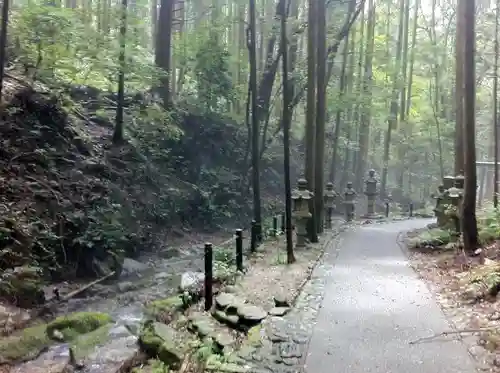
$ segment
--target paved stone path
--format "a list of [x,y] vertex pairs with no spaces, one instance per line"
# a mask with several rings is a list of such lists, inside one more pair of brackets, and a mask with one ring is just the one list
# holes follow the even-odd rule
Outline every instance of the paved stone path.
[[369,225],[341,233],[338,240],[330,249],[297,300],[296,307],[284,317],[273,317],[265,320],[263,331],[270,340],[259,347],[241,351],[240,357],[252,366],[251,373],[471,373],[476,371],[475,364],[464,345],[454,335],[414,344],[408,344],[417,339],[452,329],[426,286],[408,265],[406,256],[397,243],[398,233],[423,227],[432,221],[426,220],[408,220],[397,222]]
[[368,225],[345,233],[337,255],[331,253],[326,257],[323,268],[319,268],[319,276],[326,275],[323,279],[325,294],[309,345],[305,368],[305,373],[453,373],[471,373],[476,371],[475,364],[464,345],[454,335],[414,344],[409,342],[451,329],[441,310],[425,285],[408,265],[406,256],[398,245],[396,240],[399,232],[423,227],[430,222],[426,220],[411,220],[394,223]]

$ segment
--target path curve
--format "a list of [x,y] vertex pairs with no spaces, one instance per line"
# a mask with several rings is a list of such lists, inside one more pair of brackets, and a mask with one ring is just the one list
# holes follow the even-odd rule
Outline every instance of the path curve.
[[398,244],[397,239],[400,232],[425,227],[429,220],[410,220],[393,223],[368,225],[345,233],[337,254],[330,253],[325,259],[334,267],[327,275],[324,299],[309,346],[305,369],[306,373],[470,373],[476,372],[475,363],[465,346],[456,335],[414,344],[408,342],[452,329],[426,285],[409,266],[407,257]]

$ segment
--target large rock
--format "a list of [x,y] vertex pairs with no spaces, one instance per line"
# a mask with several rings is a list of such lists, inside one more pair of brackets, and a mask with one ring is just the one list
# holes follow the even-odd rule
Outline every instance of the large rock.
[[167,365],[173,369],[179,369],[185,355],[188,351],[188,342],[185,335],[166,325],[158,322],[148,321],[143,326],[139,340],[141,348],[151,357],[156,357]]
[[100,347],[86,359],[87,363],[86,373],[117,373],[129,371],[131,368],[147,361],[147,355],[138,350],[137,341],[137,336],[129,335],[116,338],[114,338],[107,343]]
[[267,317],[267,312],[260,307],[253,305],[245,304],[238,308],[237,313],[240,318],[240,323],[252,325],[258,323]]
[[238,308],[244,305],[246,301],[244,299],[240,298],[233,294],[229,293],[221,293],[216,296],[215,300],[216,308],[225,311],[228,315],[232,315],[237,314]]
[[180,279],[179,291],[182,293],[186,291],[193,293],[199,293],[203,290],[205,275],[201,272],[196,272],[188,271],[190,272],[185,272],[181,274]]
[[142,263],[130,258],[124,258],[122,265],[121,272],[122,275],[125,276],[135,274],[146,271],[150,267],[146,264]]
[[205,337],[211,337],[221,350],[235,343],[235,339],[228,331],[223,329],[217,322],[212,319],[209,315],[200,313],[196,313],[191,315],[189,319],[189,327],[192,331],[196,332],[201,339]]
[[67,344],[51,346],[47,351],[43,353],[34,360],[29,361],[12,368],[11,373],[64,373],[72,371],[72,368],[70,362],[70,356],[69,347]]

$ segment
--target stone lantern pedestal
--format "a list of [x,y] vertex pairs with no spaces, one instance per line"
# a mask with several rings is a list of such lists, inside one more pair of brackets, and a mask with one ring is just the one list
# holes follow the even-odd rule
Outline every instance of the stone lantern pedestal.
[[449,212],[451,218],[453,222],[453,226],[457,237],[461,234],[460,219],[460,207],[462,195],[461,190],[455,187],[448,189],[448,197],[450,200],[453,207],[452,211]]
[[357,194],[355,190],[353,188],[352,182],[348,182],[346,188],[344,192],[344,197],[345,217],[346,221],[350,222],[354,219],[355,211],[355,202]]
[[330,183],[327,183],[324,195],[325,215],[326,219],[325,220],[325,225],[327,229],[331,229],[332,227],[332,215],[334,207],[335,200],[338,194],[334,191],[334,187],[333,183],[329,182]]
[[377,186],[378,181],[375,176],[375,170],[371,169],[368,174],[368,177],[365,182],[365,191],[364,193],[367,197],[367,212],[364,218],[373,219],[379,218],[375,212],[375,206],[376,196],[378,195]]
[[307,189],[307,181],[304,179],[299,179],[297,184],[297,188],[292,191],[293,209],[293,216],[296,228],[297,241],[296,242],[296,247],[305,247],[307,240],[307,224],[309,220],[312,216],[309,210],[309,201],[313,198],[313,193]]
[[445,214],[445,210],[443,202],[444,194],[445,190],[443,185],[439,185],[437,194],[432,197],[436,200],[436,204],[434,209],[433,210],[435,214],[437,221],[438,226],[442,229],[445,225],[445,221],[446,219]]

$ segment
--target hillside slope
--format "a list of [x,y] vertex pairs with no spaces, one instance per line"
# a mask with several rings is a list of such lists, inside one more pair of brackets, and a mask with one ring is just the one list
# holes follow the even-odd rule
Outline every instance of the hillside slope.
[[[245,174],[246,129],[226,118],[178,109],[171,114],[171,125],[180,136],[168,136],[153,125],[133,128],[128,133],[128,143],[118,147],[111,145],[112,124],[101,108],[109,104],[109,97],[95,91],[82,97],[82,89],[75,90],[72,97],[58,97],[39,86],[27,86],[20,78],[6,81],[7,94],[0,126],[0,268],[3,272],[0,282],[0,296],[24,304],[42,300],[37,285],[41,279],[58,280],[105,273],[113,269],[119,269],[121,258],[164,244],[165,232],[177,226],[186,226],[215,229],[229,219],[233,221],[245,219],[249,212],[247,189],[242,182]],[[140,98],[132,97],[128,104],[136,102],[146,108]],[[268,185],[276,184],[279,176],[267,178]],[[19,298],[19,292],[32,295],[24,297]],[[107,114],[112,114],[112,104]]]

